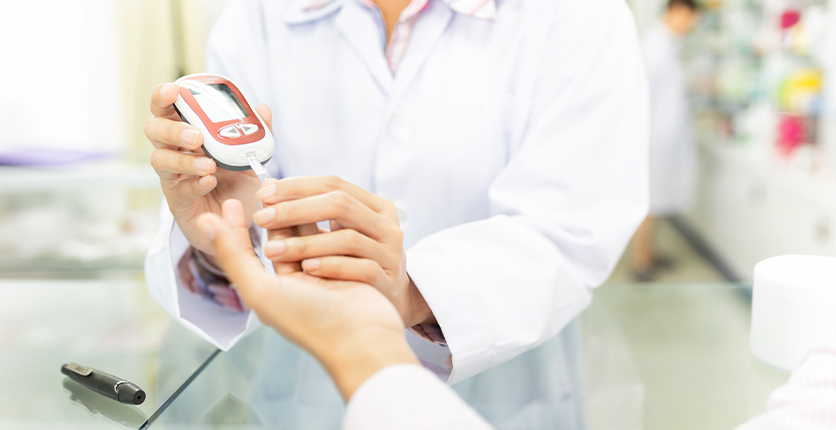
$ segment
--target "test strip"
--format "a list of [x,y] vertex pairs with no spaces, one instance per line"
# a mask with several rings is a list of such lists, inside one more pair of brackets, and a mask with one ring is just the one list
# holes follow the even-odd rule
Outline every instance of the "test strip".
[[258,160],[255,154],[249,154],[247,159],[251,168],[258,175],[259,179],[263,181],[270,178],[270,176],[266,170],[263,166]]

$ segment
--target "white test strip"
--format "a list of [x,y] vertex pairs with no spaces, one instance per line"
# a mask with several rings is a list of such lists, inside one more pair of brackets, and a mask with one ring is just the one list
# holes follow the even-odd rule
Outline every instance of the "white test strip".
[[258,160],[255,154],[249,154],[247,159],[251,168],[258,175],[259,179],[263,181],[270,178],[269,174],[263,166]]

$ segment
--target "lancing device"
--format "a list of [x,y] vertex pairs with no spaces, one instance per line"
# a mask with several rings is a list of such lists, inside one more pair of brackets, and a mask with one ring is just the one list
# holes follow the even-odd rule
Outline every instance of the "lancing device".
[[197,128],[203,135],[203,149],[206,155],[214,160],[219,167],[227,170],[238,171],[253,169],[262,181],[270,177],[262,166],[273,157],[275,145],[271,132],[258,114],[251,106],[235,84],[223,76],[211,74],[191,74],[183,77],[174,82],[179,86],[179,93],[174,106],[183,121]]
[[146,394],[141,388],[134,384],[109,374],[70,362],[72,363],[61,365],[61,372],[67,376],[72,380],[93,391],[122,403],[138,405],[142,404],[146,398]]

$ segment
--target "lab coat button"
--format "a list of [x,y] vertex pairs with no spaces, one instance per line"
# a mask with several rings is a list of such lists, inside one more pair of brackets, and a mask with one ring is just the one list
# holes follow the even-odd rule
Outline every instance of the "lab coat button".
[[240,127],[243,132],[245,135],[249,135],[254,133],[260,128],[256,125],[252,124],[241,124]]
[[230,138],[236,138],[241,136],[241,134],[238,129],[234,126],[228,126],[228,127],[221,129],[219,134],[223,137]]
[[390,126],[394,128],[403,128],[406,124],[406,117],[402,110],[398,109],[393,114],[390,122]]

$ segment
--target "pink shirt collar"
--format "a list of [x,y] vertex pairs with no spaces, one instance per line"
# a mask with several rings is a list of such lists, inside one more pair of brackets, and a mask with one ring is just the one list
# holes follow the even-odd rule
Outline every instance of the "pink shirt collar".
[[[492,20],[496,19],[496,0],[439,0],[448,5],[453,10],[459,13],[481,19]],[[316,11],[339,2],[336,0],[301,0],[294,3],[291,7],[302,13]],[[408,19],[421,11],[425,7],[429,0],[413,0],[402,13],[401,20]],[[372,0],[355,0],[368,7],[374,7]]]

